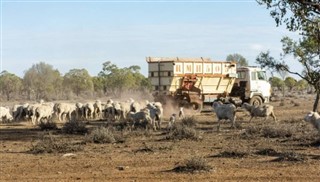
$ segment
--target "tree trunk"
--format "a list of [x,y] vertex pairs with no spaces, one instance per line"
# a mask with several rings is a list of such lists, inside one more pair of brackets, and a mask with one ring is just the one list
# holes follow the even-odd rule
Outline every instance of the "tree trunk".
[[318,107],[319,100],[320,96],[320,90],[317,90],[316,94],[316,98],[313,106],[313,112],[316,112]]

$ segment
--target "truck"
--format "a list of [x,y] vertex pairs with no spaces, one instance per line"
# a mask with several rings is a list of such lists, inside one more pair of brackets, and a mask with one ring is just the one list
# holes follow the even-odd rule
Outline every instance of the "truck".
[[253,105],[260,105],[269,102],[271,94],[271,86],[267,79],[265,71],[258,67],[249,66],[237,68],[236,62],[224,61],[213,61],[209,58],[191,58],[169,57],[146,57],[146,61],[148,64],[148,79],[150,80],[152,87],[152,94],[155,101],[159,101],[165,104],[168,102],[173,102],[182,105],[189,105],[195,110],[201,110],[204,104],[209,103],[209,104],[218,99],[220,100],[227,101],[227,100],[236,104],[247,102]]

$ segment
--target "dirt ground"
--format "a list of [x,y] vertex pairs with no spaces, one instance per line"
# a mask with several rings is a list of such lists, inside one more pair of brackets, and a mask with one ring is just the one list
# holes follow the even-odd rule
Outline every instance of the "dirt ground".
[[[230,123],[226,122],[222,123],[220,132],[216,131],[217,125],[215,115],[211,112],[207,112],[193,115],[197,121],[196,131],[200,134],[200,140],[166,140],[165,128],[169,118],[165,118],[162,126],[163,130],[155,132],[134,132],[126,134],[124,142],[109,144],[101,144],[84,142],[85,135],[71,135],[63,134],[60,130],[42,131],[28,122],[4,123],[0,124],[0,181],[130,181],[320,181],[320,144],[319,136],[316,130],[302,119],[312,107],[314,97],[289,97],[283,102],[272,102],[278,122],[274,122],[271,118],[266,121],[262,119],[255,119],[249,124],[249,116],[244,112],[237,113],[237,129],[230,128]],[[69,153],[46,153],[34,154],[29,151],[42,137],[49,134],[56,139],[82,143],[82,150]],[[175,167],[194,157],[203,158],[212,169],[205,172],[198,171],[191,173],[173,171]],[[86,125],[89,129],[105,123],[105,121],[95,121]]]

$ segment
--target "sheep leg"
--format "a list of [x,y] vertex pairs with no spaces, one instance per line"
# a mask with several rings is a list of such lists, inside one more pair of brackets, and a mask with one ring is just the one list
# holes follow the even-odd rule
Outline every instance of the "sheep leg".
[[218,124],[217,129],[218,133],[220,130],[220,122],[222,121],[218,120]]
[[252,115],[249,121],[249,124],[253,118],[253,117]]
[[275,112],[271,112],[271,115],[276,123],[277,120],[276,117],[274,113]]

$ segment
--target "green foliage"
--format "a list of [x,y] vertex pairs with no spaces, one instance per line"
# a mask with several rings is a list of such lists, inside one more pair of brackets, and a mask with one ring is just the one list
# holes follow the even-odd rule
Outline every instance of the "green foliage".
[[305,90],[308,86],[308,82],[306,80],[302,79],[300,80],[296,83],[297,90],[298,89],[300,91],[301,91]]
[[22,79],[17,76],[14,74],[10,73],[6,71],[2,71],[0,74],[0,92],[2,92],[7,97],[7,101],[11,100],[12,94],[17,93],[21,90],[22,86]]
[[248,66],[248,61],[241,55],[237,53],[233,54],[229,54],[226,59],[228,61],[233,61],[237,62],[237,67],[246,66]]
[[286,77],[286,79],[284,81],[285,84],[289,89],[291,92],[292,90],[296,85],[297,82],[296,79],[295,79],[291,77]]
[[284,81],[281,79],[277,77],[271,77],[269,80],[272,87],[276,87],[279,91],[280,90],[282,89],[284,85]]
[[87,91],[93,91],[93,82],[91,77],[86,69],[71,69],[69,72],[64,75],[64,79],[63,84],[65,87],[66,88],[70,88],[78,97],[82,92]]
[[[320,12],[319,0],[256,0],[260,5],[265,5],[267,9],[270,9],[270,15],[275,19],[277,26],[282,25],[282,23],[285,23],[288,30],[292,31],[303,30],[310,24],[317,24],[317,18],[319,18]],[[315,30],[318,27],[314,27]]]
[[31,68],[26,71],[23,80],[24,89],[27,91],[29,99],[31,99],[31,95],[35,94],[36,99],[43,99],[43,98],[47,99],[50,95],[51,94],[55,94],[55,93],[58,88],[61,88],[62,80],[60,73],[58,70],[54,70],[52,66],[43,62],[41,62],[37,64],[34,64]]
[[296,42],[288,37],[284,37],[281,41],[283,46],[283,50],[282,59],[284,60],[285,56],[292,55],[301,63],[304,68],[304,73],[300,73],[290,70],[289,66],[284,62],[279,62],[267,54],[268,59],[262,60],[263,59],[257,60],[258,64],[260,62],[262,67],[267,67],[288,72],[297,75],[306,81],[315,88],[317,95],[313,107],[313,111],[317,110],[318,105],[320,98],[320,49],[320,8],[318,0],[272,0],[256,0],[261,5],[266,5],[267,9],[271,9],[270,14],[275,20],[278,26],[285,22],[288,30],[295,31],[299,30],[301,32],[302,38]]
[[120,95],[124,90],[129,91],[137,91],[145,89],[149,89],[151,88],[151,84],[148,79],[143,76],[140,72],[140,67],[135,65],[128,67],[123,68],[119,68],[114,64],[113,64],[109,61],[104,63],[103,64],[103,68],[101,72],[99,73],[99,77],[103,78],[104,86],[106,92],[109,93],[113,94],[115,96],[120,96]]

